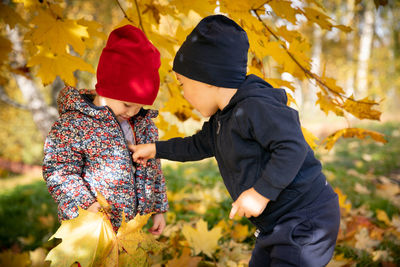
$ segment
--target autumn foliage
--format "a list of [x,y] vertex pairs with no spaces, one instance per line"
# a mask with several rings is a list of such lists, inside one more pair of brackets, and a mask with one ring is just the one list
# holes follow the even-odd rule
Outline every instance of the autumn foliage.
[[[298,90],[292,82],[281,78],[283,73],[290,73],[295,80],[308,81],[318,87],[315,104],[327,114],[332,113],[338,116],[347,118],[353,116],[360,119],[379,120],[381,113],[378,108],[379,104],[373,98],[367,97],[356,99],[337,84],[334,76],[323,72],[321,76],[311,71],[310,43],[298,29],[314,24],[327,31],[337,29],[346,34],[353,30],[348,26],[336,24],[326,13],[319,1],[307,0],[301,2],[269,0],[232,1],[220,0],[195,1],[175,0],[128,0],[115,1],[124,17],[114,28],[129,23],[141,28],[149,38],[161,52],[162,64],[160,71],[161,79],[161,115],[157,124],[162,131],[164,139],[183,135],[173,123],[168,119],[171,115],[182,121],[192,118],[196,120],[200,119],[189,104],[184,100],[171,69],[172,60],[177,49],[191,30],[202,17],[218,12],[226,14],[240,24],[248,34],[250,46],[248,72],[261,76],[276,87],[283,87],[293,92]],[[84,55],[94,48],[98,40],[104,41],[106,35],[102,29],[107,25],[101,25],[95,21],[82,18],[70,18],[64,0],[14,0],[12,6],[1,4],[2,20],[11,28],[23,32],[23,46],[26,64],[41,81],[43,85],[51,84],[58,75],[65,84],[76,86],[76,79],[73,73],[77,70],[94,73],[94,67],[84,60]],[[21,66],[13,67],[8,64],[8,55],[12,50],[12,43],[4,36],[2,37],[0,82],[6,83],[10,73],[21,74]],[[381,134],[353,128],[345,131],[353,134],[334,133],[333,137],[323,141],[329,149],[339,137],[359,137],[368,135],[380,142],[386,142]],[[312,147],[316,146],[315,137],[308,131],[303,132]],[[287,21],[291,28],[281,23],[277,26],[275,22],[280,19]],[[295,99],[289,94],[289,105],[296,104]]]

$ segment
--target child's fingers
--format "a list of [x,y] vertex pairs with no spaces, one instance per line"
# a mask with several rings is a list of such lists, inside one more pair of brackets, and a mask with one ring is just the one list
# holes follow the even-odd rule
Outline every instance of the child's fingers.
[[137,151],[136,150],[136,145],[128,144],[128,149],[133,152]]
[[94,202],[93,204],[88,207],[87,211],[88,211],[92,212],[97,213],[99,210],[100,212],[101,206],[98,202]]
[[238,208],[236,204],[234,202],[232,205],[231,213],[230,211],[229,218],[232,219],[233,219],[238,210]]
[[159,228],[151,230],[150,233],[154,235],[160,235],[162,231],[162,230],[159,226]]
[[160,234],[162,230],[161,223],[155,223],[149,230],[150,233],[154,235],[158,235]]
[[140,153],[133,153],[132,156],[133,161],[137,163],[142,164],[146,163],[146,161],[138,154]]

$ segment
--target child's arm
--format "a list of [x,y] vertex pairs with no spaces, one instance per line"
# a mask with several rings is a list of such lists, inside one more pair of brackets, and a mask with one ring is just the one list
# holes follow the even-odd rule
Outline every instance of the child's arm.
[[91,195],[88,189],[84,184],[81,176],[83,164],[83,157],[76,142],[77,136],[76,128],[70,124],[65,122],[59,122],[54,125],[45,142],[44,149],[43,176],[47,184],[50,193],[58,205],[58,213],[60,219],[70,219],[78,216],[78,206],[86,209],[96,201],[95,197]]
[[303,136],[300,125],[297,112],[294,110],[282,104],[276,103],[271,104],[261,100],[253,98],[246,103],[247,110],[241,114],[236,118],[241,129],[242,138],[256,141],[269,155],[269,159],[261,169],[260,174],[257,180],[250,189],[243,192],[233,204],[231,215],[232,216],[236,213],[247,217],[260,215],[270,200],[275,201],[278,197],[281,191],[285,189],[294,179],[302,166],[308,152],[309,148]]
[[158,141],[152,144],[148,144],[133,146],[129,146],[130,150],[134,152],[132,156],[134,161],[143,164],[150,158],[161,158],[176,161],[191,161],[200,160],[205,158],[214,156],[213,143],[213,117],[209,121],[204,123],[202,129],[197,133],[189,137],[181,138],[173,138],[166,141]]

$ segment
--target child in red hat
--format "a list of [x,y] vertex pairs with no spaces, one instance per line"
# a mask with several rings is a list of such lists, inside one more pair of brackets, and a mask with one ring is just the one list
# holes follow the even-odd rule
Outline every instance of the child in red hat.
[[143,105],[152,105],[159,91],[159,81],[160,53],[149,41],[141,30],[131,25],[126,25],[112,31],[102,52],[98,66],[96,90],[77,90],[69,85],[61,91],[57,100],[60,117],[54,124],[45,142],[44,149],[43,175],[49,190],[58,205],[58,215],[60,220],[66,220],[78,216],[78,207],[97,212],[101,207],[96,200],[97,192],[101,193],[111,206],[110,219],[115,231],[120,227],[123,212],[127,220],[133,219],[136,214],[155,213],[152,217],[153,225],[149,231],[154,234],[161,234],[165,226],[164,212],[168,210],[165,183],[159,160],[153,160],[147,165],[136,164],[132,160],[128,145],[150,143],[158,141],[158,131],[152,120],[158,115],[157,111],[144,109]]

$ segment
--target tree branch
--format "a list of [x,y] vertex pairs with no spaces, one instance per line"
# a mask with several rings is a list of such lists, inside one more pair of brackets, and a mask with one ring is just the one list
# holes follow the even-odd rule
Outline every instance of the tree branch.
[[23,104],[21,104],[15,101],[8,96],[5,91],[3,87],[4,86],[0,86],[0,100],[7,104],[12,106],[16,108],[27,110],[30,110],[28,106]]
[[116,0],[116,2],[119,7],[123,13],[125,18],[129,21],[129,22],[134,23],[127,15],[125,11],[122,7],[119,1],[120,0]]
[[[344,102],[343,98],[357,103],[361,103],[371,105],[378,105],[378,103],[373,103],[361,101],[358,101],[341,94],[332,89],[327,85],[316,75],[309,70],[298,62],[298,61],[293,55],[286,47],[286,46],[281,45],[281,46],[289,56],[295,63],[306,75],[307,76],[313,79],[319,84],[325,88],[330,92],[338,96],[341,101]],[[255,14],[257,18],[263,25],[267,30],[277,41],[281,41],[280,39],[268,26],[261,18],[257,11],[259,10],[255,9],[252,9],[252,10]]]
[[[138,0],[135,0],[136,9],[138,14],[139,21],[139,25],[144,34],[146,35],[143,25],[140,11],[137,1]],[[134,23],[134,21],[128,17],[128,16],[123,8],[120,3],[119,0],[116,0],[117,4],[123,13],[125,18],[129,21],[129,22]]]
[[142,22],[140,11],[137,1],[138,0],[135,0],[135,3],[138,15],[139,20],[139,24],[144,34],[146,35]]

